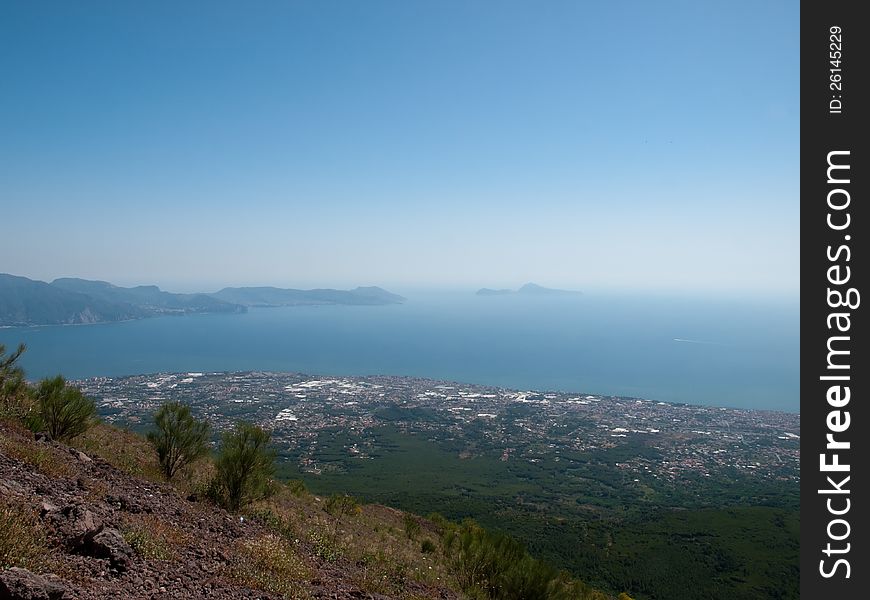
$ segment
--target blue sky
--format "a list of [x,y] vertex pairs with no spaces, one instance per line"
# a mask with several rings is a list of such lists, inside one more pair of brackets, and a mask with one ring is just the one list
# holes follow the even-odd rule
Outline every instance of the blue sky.
[[216,288],[226,284],[512,286],[528,281],[570,287],[797,295],[799,280],[799,2],[510,2],[494,1],[362,2],[46,2],[27,0],[0,4],[0,204],[0,270],[42,279],[70,274],[122,283],[159,283],[170,289]]

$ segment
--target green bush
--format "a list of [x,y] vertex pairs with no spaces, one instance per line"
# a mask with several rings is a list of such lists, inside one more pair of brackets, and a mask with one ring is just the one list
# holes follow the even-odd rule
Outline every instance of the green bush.
[[269,448],[270,434],[260,427],[240,421],[234,430],[223,434],[221,448],[215,465],[217,472],[214,485],[210,495],[226,508],[233,512],[248,503],[266,497],[274,489],[270,482],[274,474],[275,451]]
[[325,511],[334,517],[332,537],[333,541],[337,540],[338,529],[340,522],[345,515],[352,515],[357,514],[361,511],[358,501],[351,496],[343,494],[333,494],[326,502],[324,506]]
[[436,552],[436,545],[432,540],[427,538],[422,541],[421,546],[421,553],[426,554],[430,554]]
[[334,541],[333,537],[319,530],[314,530],[309,532],[308,539],[313,547],[315,555],[328,562],[333,562],[341,558],[342,554],[341,550]]
[[413,514],[406,513],[403,518],[404,527],[406,535],[409,540],[415,540],[418,535],[419,535],[421,528],[419,521]]
[[63,377],[59,375],[53,378],[48,378],[41,380],[35,391],[35,398],[36,402],[35,411],[28,419],[28,426],[35,431],[46,431],[53,439],[67,441],[85,432],[90,426],[96,414],[96,408],[94,402],[83,395],[79,389],[68,385]]
[[15,352],[7,355],[5,346],[0,343],[0,416],[12,417],[21,419],[25,418],[31,407],[32,401],[24,376],[24,372],[18,363],[19,359],[26,349],[25,344],[20,344]]
[[463,591],[471,597],[482,597],[494,600],[581,600],[604,597],[597,592],[547,564],[531,557],[519,542],[503,534],[489,532],[470,520],[466,520],[461,526],[449,526],[444,534],[444,546],[450,567]]
[[285,517],[266,507],[247,509],[244,514],[250,519],[270,529],[275,533],[291,541],[296,539],[296,530],[292,522],[289,517]]
[[147,437],[157,452],[160,465],[166,479],[171,480],[178,471],[208,453],[209,424],[204,421],[199,421],[194,418],[189,407],[178,402],[170,402],[162,405],[154,417],[156,430],[149,432]]
[[431,522],[442,532],[451,523],[443,515],[437,512],[433,512],[428,515],[427,519]]
[[297,497],[302,497],[307,493],[307,489],[305,484],[303,480],[299,479],[293,479],[286,482],[286,486],[293,495]]

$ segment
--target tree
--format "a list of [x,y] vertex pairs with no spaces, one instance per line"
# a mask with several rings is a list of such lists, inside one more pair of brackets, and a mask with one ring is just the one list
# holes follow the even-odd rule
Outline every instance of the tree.
[[68,385],[66,381],[61,375],[55,377],[43,379],[37,387],[35,392],[36,406],[36,413],[30,424],[31,428],[37,430],[45,430],[54,439],[65,441],[73,438],[85,432],[88,428],[96,413],[96,408],[94,402],[82,394],[78,388]]
[[268,495],[269,485],[274,474],[275,452],[269,448],[270,434],[261,428],[246,422],[239,422],[233,431],[224,434],[219,455],[216,462],[216,482],[220,495],[219,501],[230,511],[236,511],[243,505]]
[[18,346],[17,350],[7,355],[5,346],[0,343],[0,408],[5,413],[10,413],[14,416],[23,416],[17,414],[18,405],[27,392],[27,386],[24,376],[24,371],[18,363],[19,359],[26,349],[24,343]]
[[194,418],[189,407],[178,402],[169,402],[163,404],[154,416],[156,430],[149,432],[147,437],[157,452],[161,468],[167,479],[171,480],[178,471],[208,453],[209,423]]
[[358,514],[361,510],[358,501],[351,496],[344,494],[333,494],[326,502],[324,506],[325,511],[334,517],[332,540],[334,544],[337,537],[338,527],[342,518],[346,515]]
[[489,532],[468,518],[460,525],[448,524],[445,529],[443,541],[447,562],[462,590],[471,597],[480,597],[495,600],[603,600],[607,597],[549,565],[530,556],[522,544],[504,534]]

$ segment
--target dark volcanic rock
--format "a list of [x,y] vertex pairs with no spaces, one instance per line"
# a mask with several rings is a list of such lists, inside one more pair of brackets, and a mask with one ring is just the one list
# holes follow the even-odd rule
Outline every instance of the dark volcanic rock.
[[50,502],[46,501],[43,501],[40,506],[40,517],[45,518],[49,516],[54,515],[59,511],[58,507]]
[[13,568],[0,571],[0,598],[11,600],[61,600],[69,597],[67,587],[55,576],[51,575],[43,576],[33,573],[26,569]]
[[[231,576],[243,557],[240,543],[260,539],[273,533],[254,519],[241,519],[207,503],[192,502],[167,483],[150,481],[116,469],[95,451],[85,461],[67,445],[54,441],[35,442],[31,434],[0,421],[0,438],[12,442],[8,445],[0,444],[0,502],[10,503],[40,519],[33,524],[44,533],[47,544],[39,565],[47,565],[65,580],[20,569],[0,570],[0,599],[44,600],[235,600],[239,599],[280,600],[282,595],[246,587]],[[304,597],[346,600],[354,598],[380,598],[358,589],[358,568],[352,562],[340,567],[318,560],[304,540],[292,546],[311,575],[299,582]],[[168,560],[135,553],[119,531],[145,532],[166,546]],[[19,444],[48,453],[59,474],[45,473],[7,450]],[[445,597],[439,588],[413,589],[415,597],[427,598]]]
[[120,572],[126,571],[132,564],[134,552],[118,530],[110,528],[100,528],[99,530],[88,533],[84,540],[83,549],[87,554],[96,558],[108,559],[112,567]]
[[76,549],[82,546],[89,534],[97,532],[101,526],[101,521],[89,510],[80,505],[69,505],[58,511],[48,511],[46,516],[54,522],[57,529],[66,540],[67,545],[71,548]]

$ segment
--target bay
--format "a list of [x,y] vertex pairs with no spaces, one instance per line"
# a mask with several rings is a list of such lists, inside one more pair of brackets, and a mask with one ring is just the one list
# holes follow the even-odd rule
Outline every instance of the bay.
[[467,292],[404,292],[409,301],[399,306],[317,306],[250,309],[246,314],[204,314],[82,326],[53,326],[0,329],[0,342],[10,347],[24,341],[29,348],[22,362],[30,379],[61,373],[72,379],[160,372],[203,371],[288,371],[322,375],[405,375],[515,388],[640,397],[659,401],[799,412],[799,307],[797,303],[621,294],[592,294],[530,298],[518,296],[479,297]]

